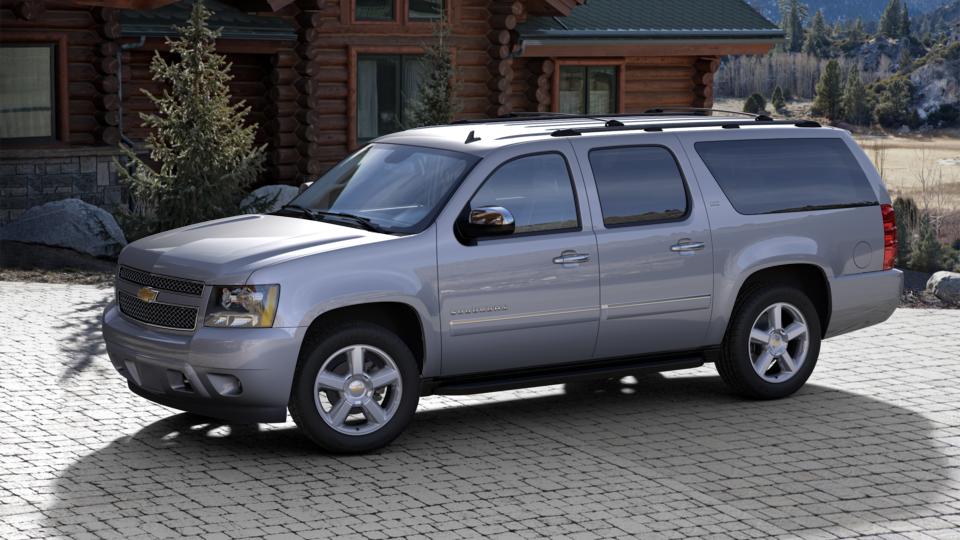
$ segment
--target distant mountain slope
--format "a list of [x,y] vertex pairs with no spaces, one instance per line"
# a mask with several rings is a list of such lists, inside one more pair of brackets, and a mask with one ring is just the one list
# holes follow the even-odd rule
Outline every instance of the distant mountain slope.
[[[822,9],[827,20],[832,22],[841,19],[853,20],[860,17],[867,21],[878,21],[888,0],[802,0],[809,6],[811,14],[817,10]],[[763,13],[766,17],[775,22],[780,20],[777,0],[748,0],[746,1]],[[951,2],[948,0],[907,0],[912,14],[926,13]]]

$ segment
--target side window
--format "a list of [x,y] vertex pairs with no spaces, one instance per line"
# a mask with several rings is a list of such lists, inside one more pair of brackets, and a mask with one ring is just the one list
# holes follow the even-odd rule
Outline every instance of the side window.
[[515,234],[568,230],[579,228],[579,222],[573,186],[565,158],[561,154],[550,153],[523,157],[512,160],[499,167],[484,183],[471,200],[469,208],[474,209],[487,206],[499,206],[511,211],[515,220]]
[[677,163],[671,152],[664,147],[621,147],[591,150],[589,157],[598,192],[605,227],[613,227],[684,219],[688,210],[688,198],[685,184]]
[[791,138],[700,142],[695,144],[696,151],[737,212],[748,215],[824,209],[851,206],[877,205],[877,197],[861,167],[843,140],[836,138],[795,139]]

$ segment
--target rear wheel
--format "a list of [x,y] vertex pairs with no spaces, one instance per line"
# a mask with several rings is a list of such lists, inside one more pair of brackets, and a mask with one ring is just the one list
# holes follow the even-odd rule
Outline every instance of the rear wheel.
[[821,333],[818,315],[813,304],[803,291],[789,286],[759,285],[751,288],[738,301],[722,349],[721,357],[717,363],[717,368],[724,381],[736,391],[748,397],[759,399],[775,399],[785,397],[797,391],[808,379],[814,368],[819,354]]
[[385,446],[401,433],[413,416],[419,399],[419,371],[413,355],[401,339],[390,331],[373,324],[359,323],[336,328],[323,334],[306,345],[292,389],[289,408],[294,421],[315,443],[327,450],[340,453],[361,453]]

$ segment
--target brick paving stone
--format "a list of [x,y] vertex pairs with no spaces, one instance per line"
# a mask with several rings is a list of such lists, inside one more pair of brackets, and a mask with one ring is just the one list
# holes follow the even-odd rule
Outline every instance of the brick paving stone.
[[424,398],[411,427],[390,447],[366,456],[329,456],[317,450],[290,424],[230,425],[157,406],[132,395],[107,361],[99,331],[99,316],[112,291],[91,286],[0,282],[0,403],[0,537],[7,538],[438,538],[814,538],[854,537],[960,539],[960,311],[899,310],[887,323],[825,342],[818,367],[807,386],[790,399],[770,402],[741,401],[724,387],[712,366],[661,375],[553,386],[473,396]]

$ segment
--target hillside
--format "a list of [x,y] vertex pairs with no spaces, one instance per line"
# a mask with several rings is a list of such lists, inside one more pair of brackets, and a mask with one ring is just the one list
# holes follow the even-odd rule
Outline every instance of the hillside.
[[[811,14],[819,9],[823,10],[825,18],[832,23],[838,20],[853,20],[859,17],[868,22],[878,20],[888,0],[806,0],[803,2],[809,6]],[[948,0],[907,0],[909,8],[912,14],[916,15],[930,12],[946,4],[952,3]],[[775,22],[780,20],[780,16],[777,6],[779,0],[747,0],[747,2],[762,12],[766,17]]]

